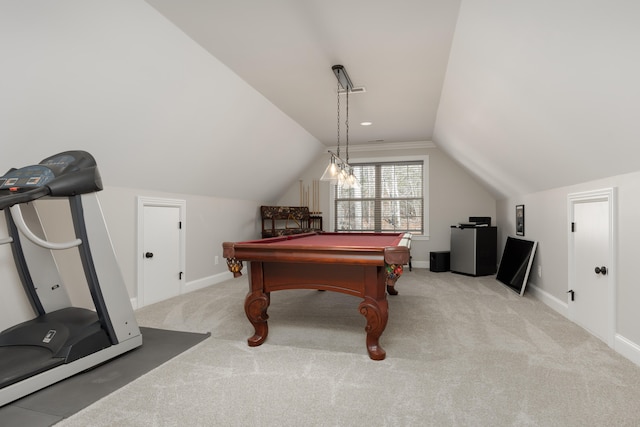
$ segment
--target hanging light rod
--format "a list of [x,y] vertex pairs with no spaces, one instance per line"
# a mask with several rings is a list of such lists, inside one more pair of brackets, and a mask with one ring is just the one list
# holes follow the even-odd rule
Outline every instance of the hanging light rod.
[[338,81],[344,90],[347,91],[353,90],[354,87],[343,65],[333,65],[332,69]]
[[339,154],[340,152],[340,85],[347,94],[346,101],[346,161],[342,159],[336,154],[329,150],[331,157],[330,162],[320,179],[322,181],[329,181],[337,184],[340,188],[347,189],[360,189],[360,184],[354,173],[353,168],[347,163],[349,158],[349,93],[355,89],[346,71],[342,65],[333,65],[332,69],[338,81],[337,108],[337,121],[338,125],[337,148]]
[[334,159],[338,161],[338,165],[341,165],[345,167],[346,168],[351,168],[351,166],[345,161],[333,152],[334,151],[328,150],[328,154],[329,152],[333,157]]

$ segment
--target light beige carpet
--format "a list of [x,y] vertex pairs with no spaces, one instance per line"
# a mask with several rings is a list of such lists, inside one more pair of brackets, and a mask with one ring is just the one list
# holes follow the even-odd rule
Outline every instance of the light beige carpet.
[[389,322],[380,342],[388,354],[384,361],[370,361],[365,347],[364,318],[357,312],[359,298],[330,292],[302,291],[272,292],[267,343],[250,349],[245,341],[254,331],[244,314],[243,303],[248,287],[246,276],[138,310],[137,317],[142,326],[198,332],[211,332],[212,337],[58,425],[63,426],[526,426],[640,426],[640,368],[607,347],[604,343],[526,294],[522,298],[491,277],[476,278],[416,269],[405,273],[396,286],[401,295],[389,297]]

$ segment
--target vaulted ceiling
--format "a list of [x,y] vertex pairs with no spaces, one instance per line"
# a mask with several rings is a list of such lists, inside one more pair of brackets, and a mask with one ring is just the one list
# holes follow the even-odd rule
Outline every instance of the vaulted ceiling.
[[[343,64],[355,85],[367,91],[349,96],[350,144],[399,144],[430,140],[502,199],[640,170],[640,143],[640,54],[640,3],[623,0],[591,0],[587,2],[483,0],[235,0],[135,0],[116,2],[69,0],[59,3],[2,2],[0,17],[0,49],[3,59],[0,105],[1,168],[24,165],[63,150],[84,148],[96,155],[109,185],[261,201],[274,201],[336,141],[336,105],[339,98],[344,120],[347,97],[336,94],[337,83],[330,66]],[[273,168],[286,158],[286,167]]]
[[[337,81],[331,69],[334,64],[344,65],[355,87],[364,87],[367,92],[350,95],[349,100],[350,143],[427,141],[431,140],[452,38],[458,13],[459,0],[408,0],[382,1],[358,0],[257,0],[223,1],[187,0],[178,2],[170,0],[147,0],[151,5],[313,135],[326,145],[337,144]],[[346,112],[346,98],[341,99],[342,121]],[[373,122],[371,126],[360,126],[363,121]],[[346,134],[343,123],[342,138]]]
[[[529,193],[637,170],[639,129],[637,125],[640,65],[636,47],[640,45],[639,8],[634,2],[597,0],[578,5],[573,2],[512,2],[501,0],[402,0],[373,2],[366,0],[282,0],[264,1],[146,0],[153,7],[328,147],[336,142],[336,80],[331,71],[332,64],[344,64],[355,86],[365,86],[366,92],[350,96],[350,143],[432,141],[493,190],[497,197]],[[361,121],[373,122],[369,127],[360,126]]]

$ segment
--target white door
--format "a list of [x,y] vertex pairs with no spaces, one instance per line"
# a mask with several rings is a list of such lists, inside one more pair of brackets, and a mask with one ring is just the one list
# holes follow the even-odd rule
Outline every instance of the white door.
[[613,251],[614,246],[612,205],[613,193],[609,194],[583,194],[584,197],[573,197],[570,201],[571,228],[570,237],[569,312],[571,319],[610,345],[612,345],[615,331],[615,261]]
[[181,237],[182,227],[180,206],[174,206],[142,205],[142,241],[140,255],[140,264],[142,271],[142,288],[139,294],[140,305],[149,305],[179,295],[181,291],[181,285],[184,279],[183,275],[181,257]]

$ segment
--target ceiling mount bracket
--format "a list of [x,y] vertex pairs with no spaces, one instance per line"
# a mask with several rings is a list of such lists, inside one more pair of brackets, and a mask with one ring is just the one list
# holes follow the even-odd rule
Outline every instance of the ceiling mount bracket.
[[332,65],[332,69],[338,81],[342,87],[346,91],[350,91],[354,89],[354,87],[343,65]]

